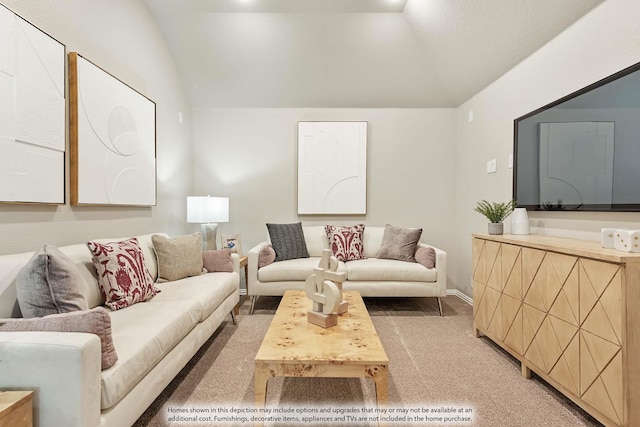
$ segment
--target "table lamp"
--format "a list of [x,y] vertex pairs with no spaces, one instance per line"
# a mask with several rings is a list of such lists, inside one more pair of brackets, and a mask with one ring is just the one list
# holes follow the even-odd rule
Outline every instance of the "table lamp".
[[216,249],[216,232],[218,223],[229,222],[229,199],[225,197],[195,196],[189,196],[187,199],[187,223],[200,223],[203,242],[202,247],[203,251],[208,250]]

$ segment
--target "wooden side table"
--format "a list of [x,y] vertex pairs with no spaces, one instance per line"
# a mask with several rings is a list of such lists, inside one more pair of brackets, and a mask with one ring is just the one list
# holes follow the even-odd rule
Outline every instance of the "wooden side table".
[[0,427],[32,427],[33,423],[33,410],[32,405],[33,391],[0,391]]
[[[248,256],[241,256],[240,258],[240,262],[239,264],[240,268],[244,268],[245,276],[245,283],[247,294],[248,297]],[[239,314],[239,309],[240,303],[238,303],[234,309],[234,314]]]

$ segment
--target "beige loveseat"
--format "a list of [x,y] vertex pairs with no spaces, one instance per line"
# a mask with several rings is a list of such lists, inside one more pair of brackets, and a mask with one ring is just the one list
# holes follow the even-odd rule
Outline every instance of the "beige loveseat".
[[[68,427],[129,426],[138,418],[210,337],[233,310],[239,300],[239,257],[233,256],[233,272],[211,273],[155,284],[162,291],[148,301],[110,312],[113,342],[118,358],[117,362],[110,368],[101,371],[101,342],[97,335],[85,333],[41,332],[0,332],[0,390],[34,389],[34,426]],[[0,256],[0,318],[21,317],[15,287],[16,275],[34,253]],[[85,243],[58,248],[77,265],[83,277],[84,295],[90,308],[102,305],[104,301],[101,295],[91,255]],[[150,235],[137,236],[145,261],[153,279],[157,279],[158,267]],[[124,239],[98,239],[103,243]]]
[[[446,296],[446,252],[434,247],[435,255],[435,268],[426,268],[421,263],[375,258],[382,244],[385,227],[365,226],[363,236],[363,248],[365,259],[339,262],[338,271],[346,273],[347,278],[343,285],[344,290],[356,290],[366,297],[437,297],[440,315],[442,315],[441,298]],[[258,296],[281,296],[288,289],[304,289],[305,280],[319,264],[323,249],[329,249],[329,243],[324,226],[302,226],[304,237],[309,257],[273,262],[258,269],[258,261],[261,250],[271,242],[265,240],[251,249],[248,254],[248,295],[252,296],[251,311],[252,313]],[[433,247],[419,241],[418,246]]]

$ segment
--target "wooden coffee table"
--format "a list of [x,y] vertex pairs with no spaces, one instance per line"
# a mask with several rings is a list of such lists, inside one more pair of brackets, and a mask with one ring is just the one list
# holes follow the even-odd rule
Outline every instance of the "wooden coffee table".
[[344,291],[344,298],[350,303],[348,312],[339,316],[338,325],[326,329],[309,323],[306,317],[307,311],[311,309],[312,303],[301,289],[286,291],[282,299],[255,359],[255,403],[257,408],[264,408],[266,402],[267,382],[269,378],[278,376],[287,377],[360,377],[373,379],[375,383],[377,403],[380,408],[388,404],[388,369],[389,361],[370,318],[360,294],[355,291]]

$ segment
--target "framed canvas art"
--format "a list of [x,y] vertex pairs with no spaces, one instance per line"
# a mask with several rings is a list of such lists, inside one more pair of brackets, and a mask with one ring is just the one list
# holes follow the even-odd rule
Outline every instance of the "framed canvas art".
[[23,203],[65,204],[65,46],[0,4],[0,202]]
[[156,109],[155,103],[75,52],[70,52],[69,57],[70,127],[71,205],[152,206],[156,204]]
[[366,214],[366,161],[367,139],[367,122],[357,121],[353,122],[298,122],[298,214]]

